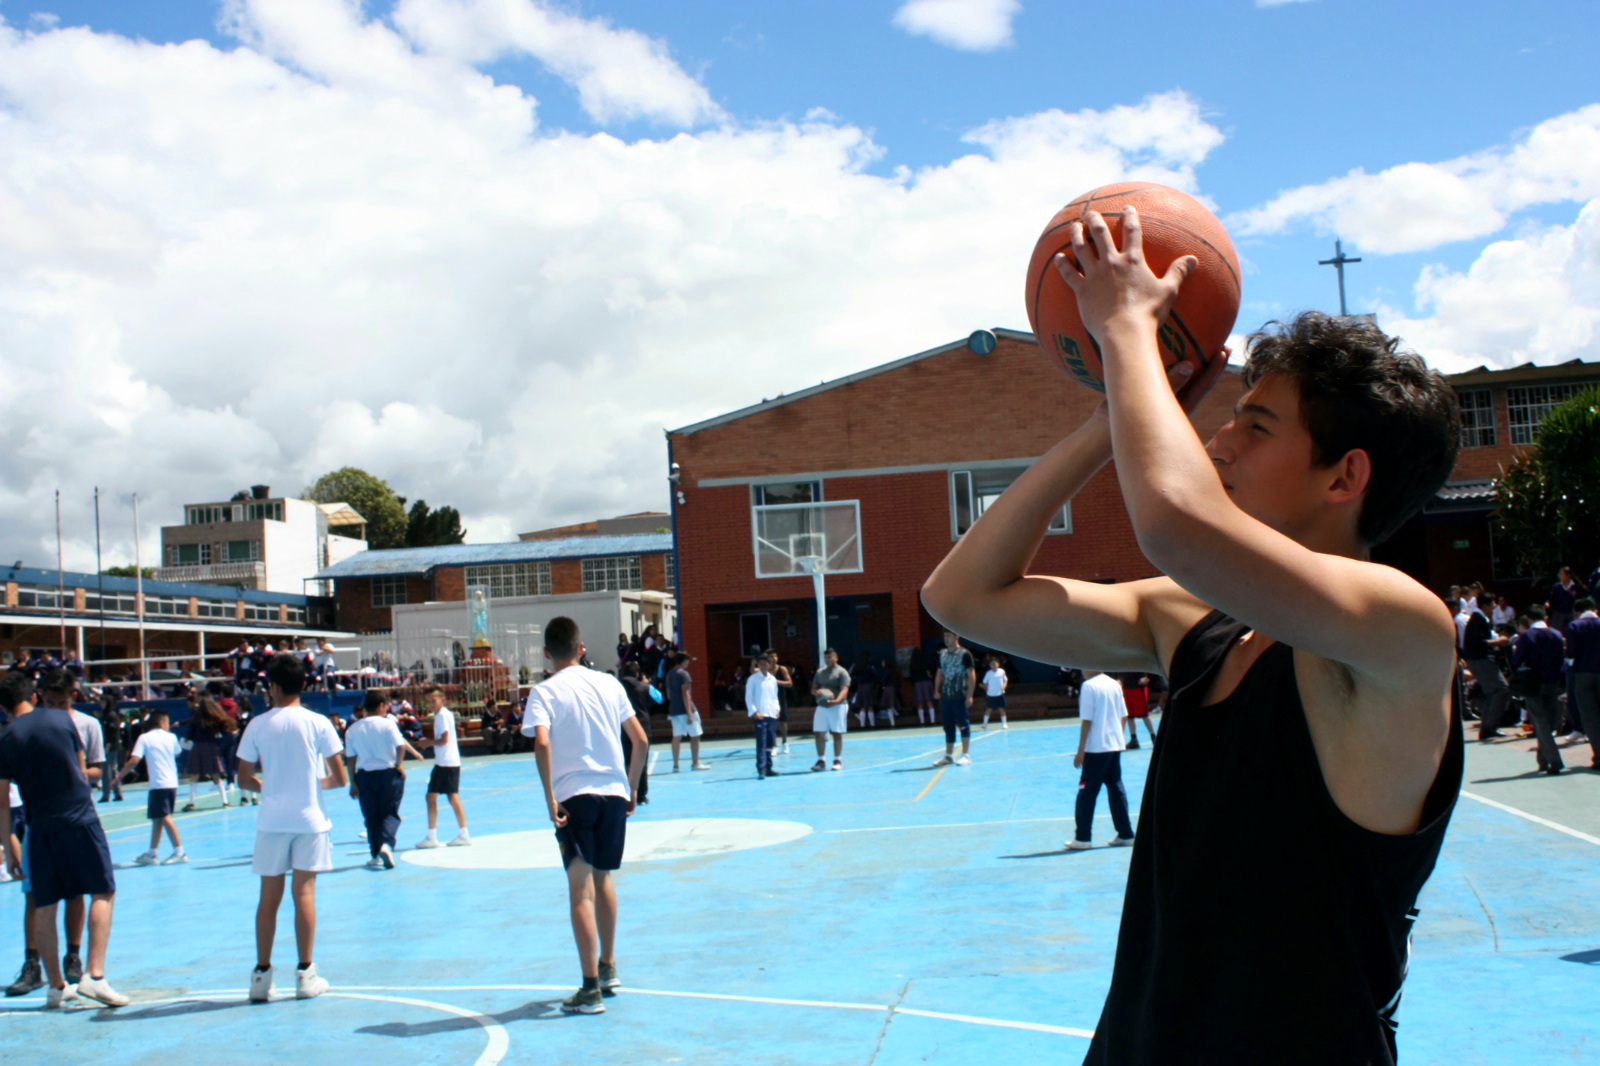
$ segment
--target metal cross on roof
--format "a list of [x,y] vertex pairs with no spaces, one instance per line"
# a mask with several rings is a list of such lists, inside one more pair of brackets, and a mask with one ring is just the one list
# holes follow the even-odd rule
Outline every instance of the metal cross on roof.
[[1340,307],[1340,316],[1347,316],[1344,277],[1344,268],[1346,264],[1362,262],[1360,258],[1354,258],[1346,257],[1342,251],[1342,242],[1336,238],[1336,254],[1334,258],[1319,261],[1319,265],[1334,265],[1338,273]]

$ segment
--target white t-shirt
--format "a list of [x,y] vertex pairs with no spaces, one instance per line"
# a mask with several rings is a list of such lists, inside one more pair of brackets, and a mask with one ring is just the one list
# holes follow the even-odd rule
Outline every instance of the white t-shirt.
[[621,743],[622,723],[635,714],[621,682],[608,674],[573,664],[531,689],[526,704],[522,732],[531,738],[541,724],[549,730],[554,793],[558,803],[580,793],[628,798],[630,790]]
[[132,751],[132,756],[146,760],[150,789],[176,789],[180,785],[176,762],[181,742],[170,732],[158,727],[147,730],[140,734]]
[[777,678],[762,671],[753,672],[746,683],[746,703],[749,716],[777,718],[780,713]]
[[337,732],[327,717],[297,705],[272,709],[250,721],[238,746],[238,759],[259,765],[262,784],[257,830],[263,832],[304,834],[328,832],[333,825],[322,808],[320,781],[326,774],[326,759],[343,751]]
[[1007,677],[1003,669],[997,667],[988,671],[983,678],[986,689],[986,694],[991,697],[1003,695],[1005,691]]
[[1456,615],[1454,620],[1457,632],[1457,647],[1460,648],[1464,641],[1464,633],[1471,616],[1470,612],[1464,609]]
[[356,769],[360,771],[391,769],[396,765],[398,751],[405,742],[393,718],[373,715],[354,722],[348,727],[345,736],[346,753],[355,759]]
[[1491,622],[1495,626],[1514,624],[1516,615],[1515,609],[1509,606],[1501,607],[1497,605],[1492,609]]
[[435,765],[445,767],[459,767],[461,763],[455,715],[447,708],[442,708],[433,718],[433,736],[436,742],[434,749],[435,755]]
[[1085,681],[1080,691],[1079,715],[1082,721],[1090,724],[1089,735],[1084,749],[1086,753],[1119,752],[1125,750],[1124,727],[1127,712],[1121,684],[1109,675],[1103,673]]

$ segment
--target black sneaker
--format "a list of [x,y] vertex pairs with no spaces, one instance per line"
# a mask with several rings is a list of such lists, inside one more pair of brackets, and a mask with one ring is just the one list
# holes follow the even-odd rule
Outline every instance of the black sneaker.
[[1127,743],[1127,750],[1136,750],[1141,747],[1140,743],[1136,739]]
[[607,996],[615,995],[616,991],[622,987],[615,964],[600,963],[598,974],[599,983],[602,993]]
[[69,954],[64,956],[62,964],[64,981],[69,985],[76,984],[81,981],[83,973],[83,966],[80,956],[75,954]]
[[41,960],[36,958],[26,959],[15,982],[6,988],[5,994],[9,997],[23,996],[44,986]]
[[813,772],[824,771],[826,770],[826,762],[822,759],[818,759],[815,764],[811,768]]
[[597,1014],[605,1012],[602,993],[599,988],[593,989],[580,989],[574,995],[563,1001],[561,1008],[562,1012],[568,1014]]

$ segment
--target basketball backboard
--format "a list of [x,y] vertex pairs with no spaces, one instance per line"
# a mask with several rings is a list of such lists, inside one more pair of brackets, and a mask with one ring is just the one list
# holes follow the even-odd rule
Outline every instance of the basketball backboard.
[[825,574],[860,573],[863,569],[859,500],[827,502],[761,505],[752,508],[753,545],[757,578],[771,578]]

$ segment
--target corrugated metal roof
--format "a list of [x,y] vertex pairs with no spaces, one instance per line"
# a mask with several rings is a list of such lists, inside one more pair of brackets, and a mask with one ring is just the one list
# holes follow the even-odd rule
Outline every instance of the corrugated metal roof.
[[1446,483],[1439,491],[1436,498],[1442,501],[1485,501],[1494,500],[1496,479],[1478,479]]
[[371,550],[357,554],[323,570],[317,576],[320,580],[384,576],[424,575],[439,567],[455,567],[616,556],[659,554],[673,551],[673,539],[670,533],[573,537],[559,539],[480,544],[465,544],[418,548]]
[[[163,581],[143,579],[142,590],[147,596],[192,596],[203,600],[238,601],[266,604],[308,605],[307,595],[247,589],[229,585]],[[108,593],[134,593],[141,583],[135,578],[63,571],[59,583],[67,589],[81,588],[93,591],[103,588]],[[58,570],[24,567],[0,567],[0,579],[51,590],[58,587]]]

